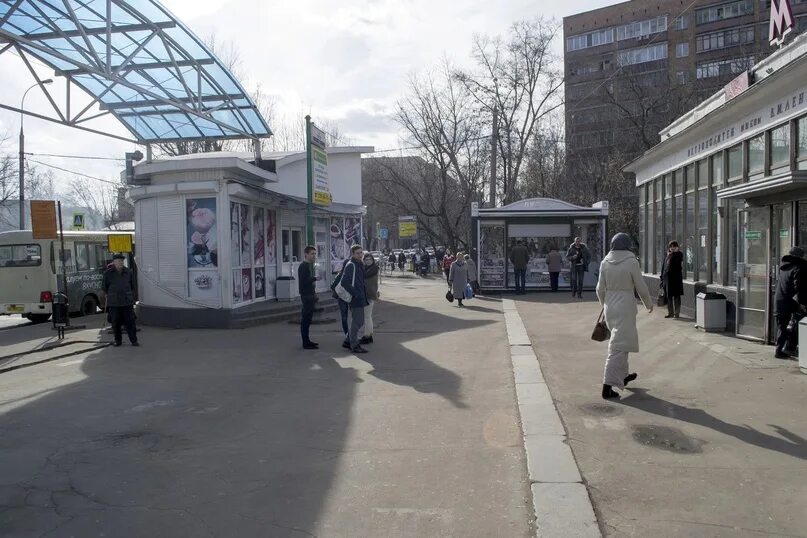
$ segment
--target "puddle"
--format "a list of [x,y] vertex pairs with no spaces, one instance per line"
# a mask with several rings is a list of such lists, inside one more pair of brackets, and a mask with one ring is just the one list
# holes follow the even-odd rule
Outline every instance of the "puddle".
[[623,413],[623,408],[603,403],[590,403],[579,406],[585,413],[596,416],[611,417],[619,415]]
[[704,442],[686,435],[680,430],[676,428],[653,425],[637,425],[633,427],[633,439],[646,446],[681,454],[690,454],[701,453]]

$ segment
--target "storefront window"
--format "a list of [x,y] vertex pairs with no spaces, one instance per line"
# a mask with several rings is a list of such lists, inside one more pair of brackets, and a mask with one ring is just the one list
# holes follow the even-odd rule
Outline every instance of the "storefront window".
[[654,202],[649,202],[647,210],[647,247],[646,251],[647,263],[647,268],[649,273],[656,273],[655,262],[654,263],[656,249],[655,242],[655,235],[658,222],[654,210]]
[[757,174],[764,171],[765,141],[765,135],[763,134],[749,140],[748,143],[748,167],[749,175]]
[[694,279],[695,250],[697,243],[696,239],[697,231],[695,227],[695,222],[696,218],[695,209],[696,193],[686,195],[686,228],[685,251],[684,249],[686,275],[688,279]]
[[708,248],[708,229],[710,220],[708,202],[709,204],[709,191],[705,189],[698,190],[698,219],[697,226],[698,232],[696,249],[698,253],[696,263],[698,270],[698,280],[702,281],[707,279],[707,274],[708,264],[711,257]]
[[664,204],[664,239],[662,244],[659,249],[660,255],[660,260],[664,260],[666,256],[667,246],[674,238],[673,221],[674,214],[672,204],[672,198],[665,197]]
[[683,170],[679,169],[674,172],[674,194],[680,194],[684,192],[684,177]]
[[807,201],[799,201],[797,211],[798,211],[797,230],[798,235],[797,240],[797,245],[802,245],[807,244]]
[[698,177],[697,181],[699,189],[707,187],[710,183],[709,182],[709,162],[707,158],[703,160],[698,162]]
[[722,225],[723,220],[719,215],[717,208],[717,198],[716,189],[712,189],[712,200],[711,222],[712,234],[712,250],[711,254],[712,274],[712,282],[718,284],[722,284],[721,257],[721,253],[723,248]]
[[771,141],[771,150],[770,155],[772,168],[787,165],[790,159],[790,128],[789,124],[784,124],[770,131]]
[[483,287],[496,288],[503,288],[505,285],[505,227],[503,223],[501,224],[482,224],[480,227],[480,249],[479,256],[480,260],[479,267],[480,285]]
[[741,177],[742,173],[742,145],[736,145],[728,150],[728,178],[732,179],[734,178]]
[[711,174],[712,185],[719,188],[723,186],[723,152],[720,152],[711,157],[712,169],[712,176]]
[[797,126],[798,145],[797,148],[797,157],[800,162],[798,168],[802,170],[807,169],[807,116],[798,119]]
[[647,253],[646,240],[647,236],[646,231],[647,222],[646,221],[646,206],[644,198],[645,194],[645,187],[640,187],[639,226],[639,236],[640,250],[639,254],[642,268],[644,272],[647,272],[647,260],[646,251]]
[[735,199],[728,199],[727,204],[728,234],[726,243],[728,248],[727,256],[728,260],[727,270],[728,272],[728,285],[737,286],[737,268],[738,224],[738,211],[744,208],[744,201]]

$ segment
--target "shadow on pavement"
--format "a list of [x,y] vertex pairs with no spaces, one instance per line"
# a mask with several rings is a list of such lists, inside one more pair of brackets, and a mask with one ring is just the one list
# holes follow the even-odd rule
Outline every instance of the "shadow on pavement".
[[670,402],[650,395],[646,389],[638,388],[627,388],[626,390],[633,393],[630,398],[624,398],[619,401],[624,405],[653,414],[709,428],[749,444],[768,450],[772,450],[801,459],[807,460],[807,440],[787,430],[776,425],[769,425],[779,433],[783,438],[766,434],[748,426],[741,426],[728,423],[698,408],[691,408]]
[[[62,536],[302,536],[316,533],[346,445],[359,376],[356,369],[339,365],[341,336],[338,332],[320,332],[322,350],[310,353],[300,350],[298,332],[283,323],[238,331],[144,329],[140,347],[105,348],[84,358],[80,373],[53,362],[47,374],[57,386],[28,394],[23,387],[0,400],[0,535],[6,537],[52,534]],[[388,302],[378,310],[400,332],[376,333],[375,351],[361,357],[373,366],[372,376],[392,384],[439,395],[456,407],[464,408],[461,377],[412,350],[421,338],[495,324],[495,319],[470,319],[437,311]],[[30,382],[34,368],[16,376]]]

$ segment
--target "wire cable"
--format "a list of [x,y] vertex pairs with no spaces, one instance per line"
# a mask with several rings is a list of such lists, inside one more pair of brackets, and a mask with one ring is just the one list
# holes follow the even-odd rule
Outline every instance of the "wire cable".
[[54,165],[40,161],[32,159],[28,159],[28,161],[34,163],[68,173],[105,183],[119,187],[125,186],[122,183],[104,179],[67,169]]

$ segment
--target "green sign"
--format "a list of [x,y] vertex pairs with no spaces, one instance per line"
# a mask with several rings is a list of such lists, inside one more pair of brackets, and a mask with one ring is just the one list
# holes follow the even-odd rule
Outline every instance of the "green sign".
[[789,229],[781,229],[779,233],[779,237],[782,238],[789,238]]
[[762,231],[746,231],[745,234],[745,238],[749,240],[757,240],[761,239],[762,235]]

